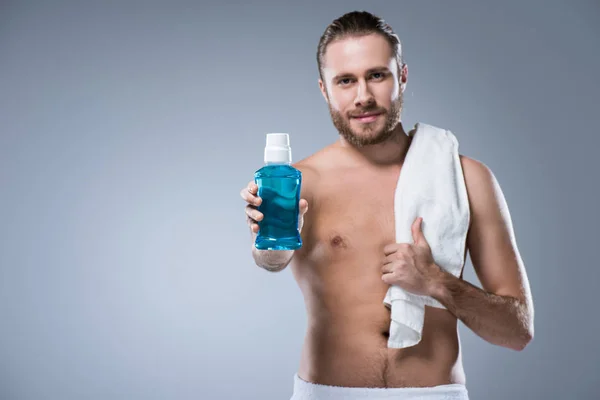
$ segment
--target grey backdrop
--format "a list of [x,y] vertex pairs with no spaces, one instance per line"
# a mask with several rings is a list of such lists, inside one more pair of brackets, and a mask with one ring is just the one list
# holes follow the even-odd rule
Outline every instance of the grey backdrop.
[[[482,4],[473,1],[331,2],[230,2],[218,5],[199,2],[0,2],[0,399],[286,399],[290,396],[305,327],[304,302],[289,270],[273,275],[253,266],[242,201],[237,194],[261,165],[265,132],[290,132],[295,160],[301,159],[338,138],[318,88],[315,54],[318,39],[328,23],[349,10],[366,9],[384,17],[402,37],[409,74],[403,121],[409,127],[420,121],[448,128],[458,137],[461,153],[482,161],[494,171],[506,195],[535,300],[535,339],[522,353],[492,346],[460,324],[468,389],[473,399],[591,399],[600,396],[596,384],[599,360],[597,295],[598,269],[598,168],[593,159],[600,144],[598,123],[600,7],[597,1],[530,1],[525,4],[515,0]],[[478,285],[469,260],[465,278]]]

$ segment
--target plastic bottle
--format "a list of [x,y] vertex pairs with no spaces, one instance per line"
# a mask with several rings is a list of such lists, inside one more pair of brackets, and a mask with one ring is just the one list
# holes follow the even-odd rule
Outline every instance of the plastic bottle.
[[255,172],[254,179],[258,187],[258,196],[263,199],[258,209],[264,216],[262,220],[258,221],[259,229],[255,242],[256,248],[262,250],[294,250],[303,246],[299,230],[299,204],[301,188],[302,175],[299,170],[291,166],[292,158],[288,133],[267,133],[266,138],[266,144],[264,152],[264,166]]

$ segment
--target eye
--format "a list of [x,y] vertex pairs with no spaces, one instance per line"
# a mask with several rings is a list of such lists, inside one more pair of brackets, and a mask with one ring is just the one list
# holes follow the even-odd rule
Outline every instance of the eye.
[[351,79],[349,78],[343,78],[339,80],[338,79],[338,84],[343,85],[341,86],[348,85],[351,81]]
[[377,73],[374,73],[370,76],[377,80],[380,79],[382,79],[384,76],[384,74],[380,72],[375,72]]

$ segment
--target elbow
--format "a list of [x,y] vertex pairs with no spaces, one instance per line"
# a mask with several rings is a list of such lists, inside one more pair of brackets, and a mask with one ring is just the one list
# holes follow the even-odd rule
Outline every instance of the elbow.
[[523,351],[529,344],[533,340],[534,336],[534,325],[533,310],[532,306],[528,307],[524,304],[522,310],[521,324],[521,328],[519,333],[512,348],[517,351]]
[[512,347],[513,350],[518,351],[523,351],[529,344],[533,339],[534,335],[533,330],[533,328],[529,328],[531,329],[526,329],[524,333],[518,337],[518,339],[514,344]]
[[531,341],[533,338],[533,336],[529,336],[525,338],[521,338],[512,348],[513,350],[518,351],[523,351]]

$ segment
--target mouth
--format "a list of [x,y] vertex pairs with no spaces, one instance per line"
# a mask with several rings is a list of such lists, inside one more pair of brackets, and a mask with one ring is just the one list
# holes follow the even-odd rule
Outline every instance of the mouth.
[[379,112],[374,112],[370,113],[366,113],[355,116],[350,117],[362,123],[368,123],[373,122],[383,113]]

